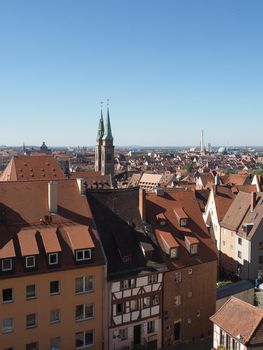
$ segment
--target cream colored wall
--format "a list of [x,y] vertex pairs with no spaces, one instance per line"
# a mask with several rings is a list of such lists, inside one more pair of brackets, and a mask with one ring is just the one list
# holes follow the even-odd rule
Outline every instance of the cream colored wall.
[[[13,288],[14,292],[14,302],[10,304],[0,304],[0,316],[1,320],[0,339],[1,349],[12,347],[15,349],[25,349],[26,344],[35,341],[39,341],[39,349],[49,349],[50,339],[56,337],[61,337],[61,349],[66,350],[70,350],[75,349],[75,333],[81,331],[95,329],[95,345],[89,349],[102,349],[103,339],[103,327],[102,323],[103,313],[103,301],[104,277],[103,266],[97,267],[90,267],[51,273],[14,278],[5,279],[0,281],[0,291],[4,288]],[[75,277],[94,275],[94,292],[77,295],[75,295]],[[95,307],[94,311],[95,317],[91,320],[75,322],[75,306],[84,303],[94,303]],[[2,334],[2,328],[3,318],[14,318],[14,333]],[[37,299],[26,300],[25,295],[26,285],[36,284],[37,292]],[[31,313],[37,313],[37,328],[26,329],[26,315]],[[60,280],[60,295],[50,296],[49,291],[49,282],[55,280]],[[60,323],[50,325],[49,321],[50,317],[50,309],[60,309],[61,314],[60,319]]]

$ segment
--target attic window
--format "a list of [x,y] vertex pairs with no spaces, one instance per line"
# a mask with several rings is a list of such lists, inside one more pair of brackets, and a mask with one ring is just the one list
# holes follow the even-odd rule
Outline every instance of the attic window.
[[126,263],[127,264],[131,262],[131,255],[126,255],[122,257],[123,264],[124,263]]
[[187,221],[188,221],[185,217],[184,219],[180,219],[180,225],[181,227],[185,227],[187,225]]
[[31,268],[35,267],[35,256],[27,256],[26,259],[26,268]]
[[2,271],[11,271],[12,269],[12,259],[4,259],[1,261],[1,265]]
[[48,264],[50,265],[54,265],[58,264],[58,253],[51,253],[49,254],[48,255]]
[[242,225],[242,229],[244,233],[249,234],[251,230],[253,227],[253,223],[245,223]]
[[190,254],[193,255],[198,254],[198,244],[191,244],[190,247]]
[[170,251],[170,257],[173,258],[178,258],[178,247],[174,247],[176,248],[171,248]]
[[91,258],[91,249],[85,249],[81,250],[77,250],[76,253],[76,261],[83,261],[90,260]]
[[156,215],[157,220],[159,225],[161,226],[165,226],[166,224],[166,219],[163,213],[159,213],[161,214]]

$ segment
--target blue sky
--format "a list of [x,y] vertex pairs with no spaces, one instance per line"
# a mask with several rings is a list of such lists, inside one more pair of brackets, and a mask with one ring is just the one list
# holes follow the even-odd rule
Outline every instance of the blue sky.
[[100,101],[110,100],[111,119],[114,138],[117,145],[137,144],[144,145],[193,145],[199,143],[201,129],[205,129],[205,141],[218,145],[263,145],[263,0],[255,0],[73,0],[0,0],[0,107],[1,129],[0,144],[19,145],[23,143],[39,145],[44,139],[48,145],[94,145],[100,111]]

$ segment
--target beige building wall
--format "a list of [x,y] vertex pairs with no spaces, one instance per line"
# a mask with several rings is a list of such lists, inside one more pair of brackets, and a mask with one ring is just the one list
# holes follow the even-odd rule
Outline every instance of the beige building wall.
[[[25,277],[7,278],[0,281],[1,297],[0,310],[1,326],[0,339],[1,349],[5,349],[11,347],[15,349],[26,349],[26,344],[37,341],[40,349],[50,349],[50,338],[61,337],[61,342],[60,349],[67,350],[71,350],[75,349],[75,333],[83,331],[94,330],[95,344],[88,349],[103,349],[103,292],[105,284],[104,266],[93,267],[82,268],[43,274],[25,275]],[[94,276],[94,292],[75,295],[75,277]],[[94,303],[94,318],[89,320],[79,321],[75,321],[75,309],[76,305],[85,304]],[[14,303],[2,304],[2,288],[13,288],[14,294]],[[4,335],[2,331],[3,319],[12,317],[14,320],[14,331]],[[26,330],[26,314],[37,313],[37,327]],[[37,296],[36,299],[26,300],[26,285],[35,284]],[[60,294],[51,296],[50,293],[50,281],[60,280]],[[60,322],[55,324],[50,324],[50,311],[54,309],[60,309]]]

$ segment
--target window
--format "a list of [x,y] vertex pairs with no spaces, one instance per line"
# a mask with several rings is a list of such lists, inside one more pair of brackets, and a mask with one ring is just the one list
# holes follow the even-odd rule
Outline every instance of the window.
[[180,283],[181,281],[181,272],[176,272],[175,275],[175,281],[176,283]]
[[79,349],[86,346],[94,345],[94,331],[92,330],[88,330],[90,331],[79,332],[75,334],[75,343],[76,349]]
[[159,294],[157,294],[153,296],[152,299],[152,304],[153,306],[158,305],[159,305]]
[[61,342],[61,338],[59,337],[54,337],[56,338],[51,338],[50,341],[50,350],[59,350],[60,348]]
[[225,246],[225,241],[223,240],[222,244],[223,242],[223,246]]
[[158,282],[158,274],[151,274],[153,275],[149,275],[148,278],[148,284],[153,284]]
[[3,323],[2,330],[3,333],[8,333],[13,332],[14,328],[14,325],[13,318],[5,318],[7,319],[3,319]]
[[54,309],[56,310],[51,310],[50,313],[50,322],[51,324],[60,322],[60,310],[58,309]]
[[178,306],[181,304],[181,297],[182,296],[178,295],[176,296],[175,297],[175,305]]
[[27,285],[26,288],[26,299],[31,299],[36,298],[36,288],[35,284],[31,284],[33,285]]
[[26,268],[30,268],[35,267],[35,256],[27,256],[26,259]]
[[200,314],[201,316],[200,310],[197,310],[197,317],[200,318]]
[[151,321],[147,322],[147,333],[149,334],[155,332],[155,321]]
[[192,296],[192,292],[190,290],[188,293],[188,298],[191,298]]
[[131,300],[130,303],[130,307],[131,311],[139,310],[138,309],[138,302],[136,298],[135,300]]
[[86,293],[90,292],[94,290],[94,278],[93,276],[89,276],[87,277],[79,277],[75,279],[75,293],[77,294],[82,293]]
[[143,308],[151,307],[150,306],[150,297],[148,296],[149,297],[144,297],[143,300]]
[[36,314],[34,313],[32,314],[28,314],[26,317],[26,328],[31,328],[36,327],[37,323]]
[[198,244],[192,244],[190,247],[190,254],[193,254],[191,255],[196,254],[198,253]]
[[120,303],[116,304],[116,312],[117,314],[121,314],[125,312],[125,304],[123,303]]
[[75,311],[75,320],[78,321],[92,319],[94,316],[94,304],[92,303],[88,304],[85,304],[77,305]]
[[192,272],[192,268],[189,268],[188,270],[188,274],[191,275],[193,271]]
[[242,256],[242,252],[240,251],[238,251],[238,258],[240,258],[241,260]]
[[50,253],[52,254],[48,254],[48,264],[50,265],[54,265],[58,264],[58,253]]
[[12,259],[3,259],[1,262],[2,271],[8,271],[12,270]]
[[181,227],[185,227],[187,224],[187,219],[180,219],[180,225]]
[[127,340],[128,338],[128,328],[122,328],[124,329],[120,329],[119,332],[119,336],[120,340]]
[[191,318],[188,318],[187,320],[188,324],[191,324]]
[[2,302],[5,303],[9,303],[13,302],[13,288],[6,288],[8,289],[3,289],[2,292]]
[[242,245],[242,238],[239,237],[238,240],[238,244],[241,245]]
[[60,293],[60,285],[59,281],[51,281],[50,284],[50,295],[56,295]]
[[32,342],[28,344],[26,344],[26,350],[39,350],[38,343],[39,342]]
[[77,250],[76,253],[76,261],[83,261],[90,260],[91,258],[91,250],[89,249],[85,249],[83,250]]
[[127,289],[131,288],[135,286],[135,281],[134,279],[131,279],[127,280],[122,280],[120,284],[121,290],[126,289]]
[[175,248],[171,248],[170,251],[170,257],[173,258],[177,258],[178,256],[178,248],[177,247]]

